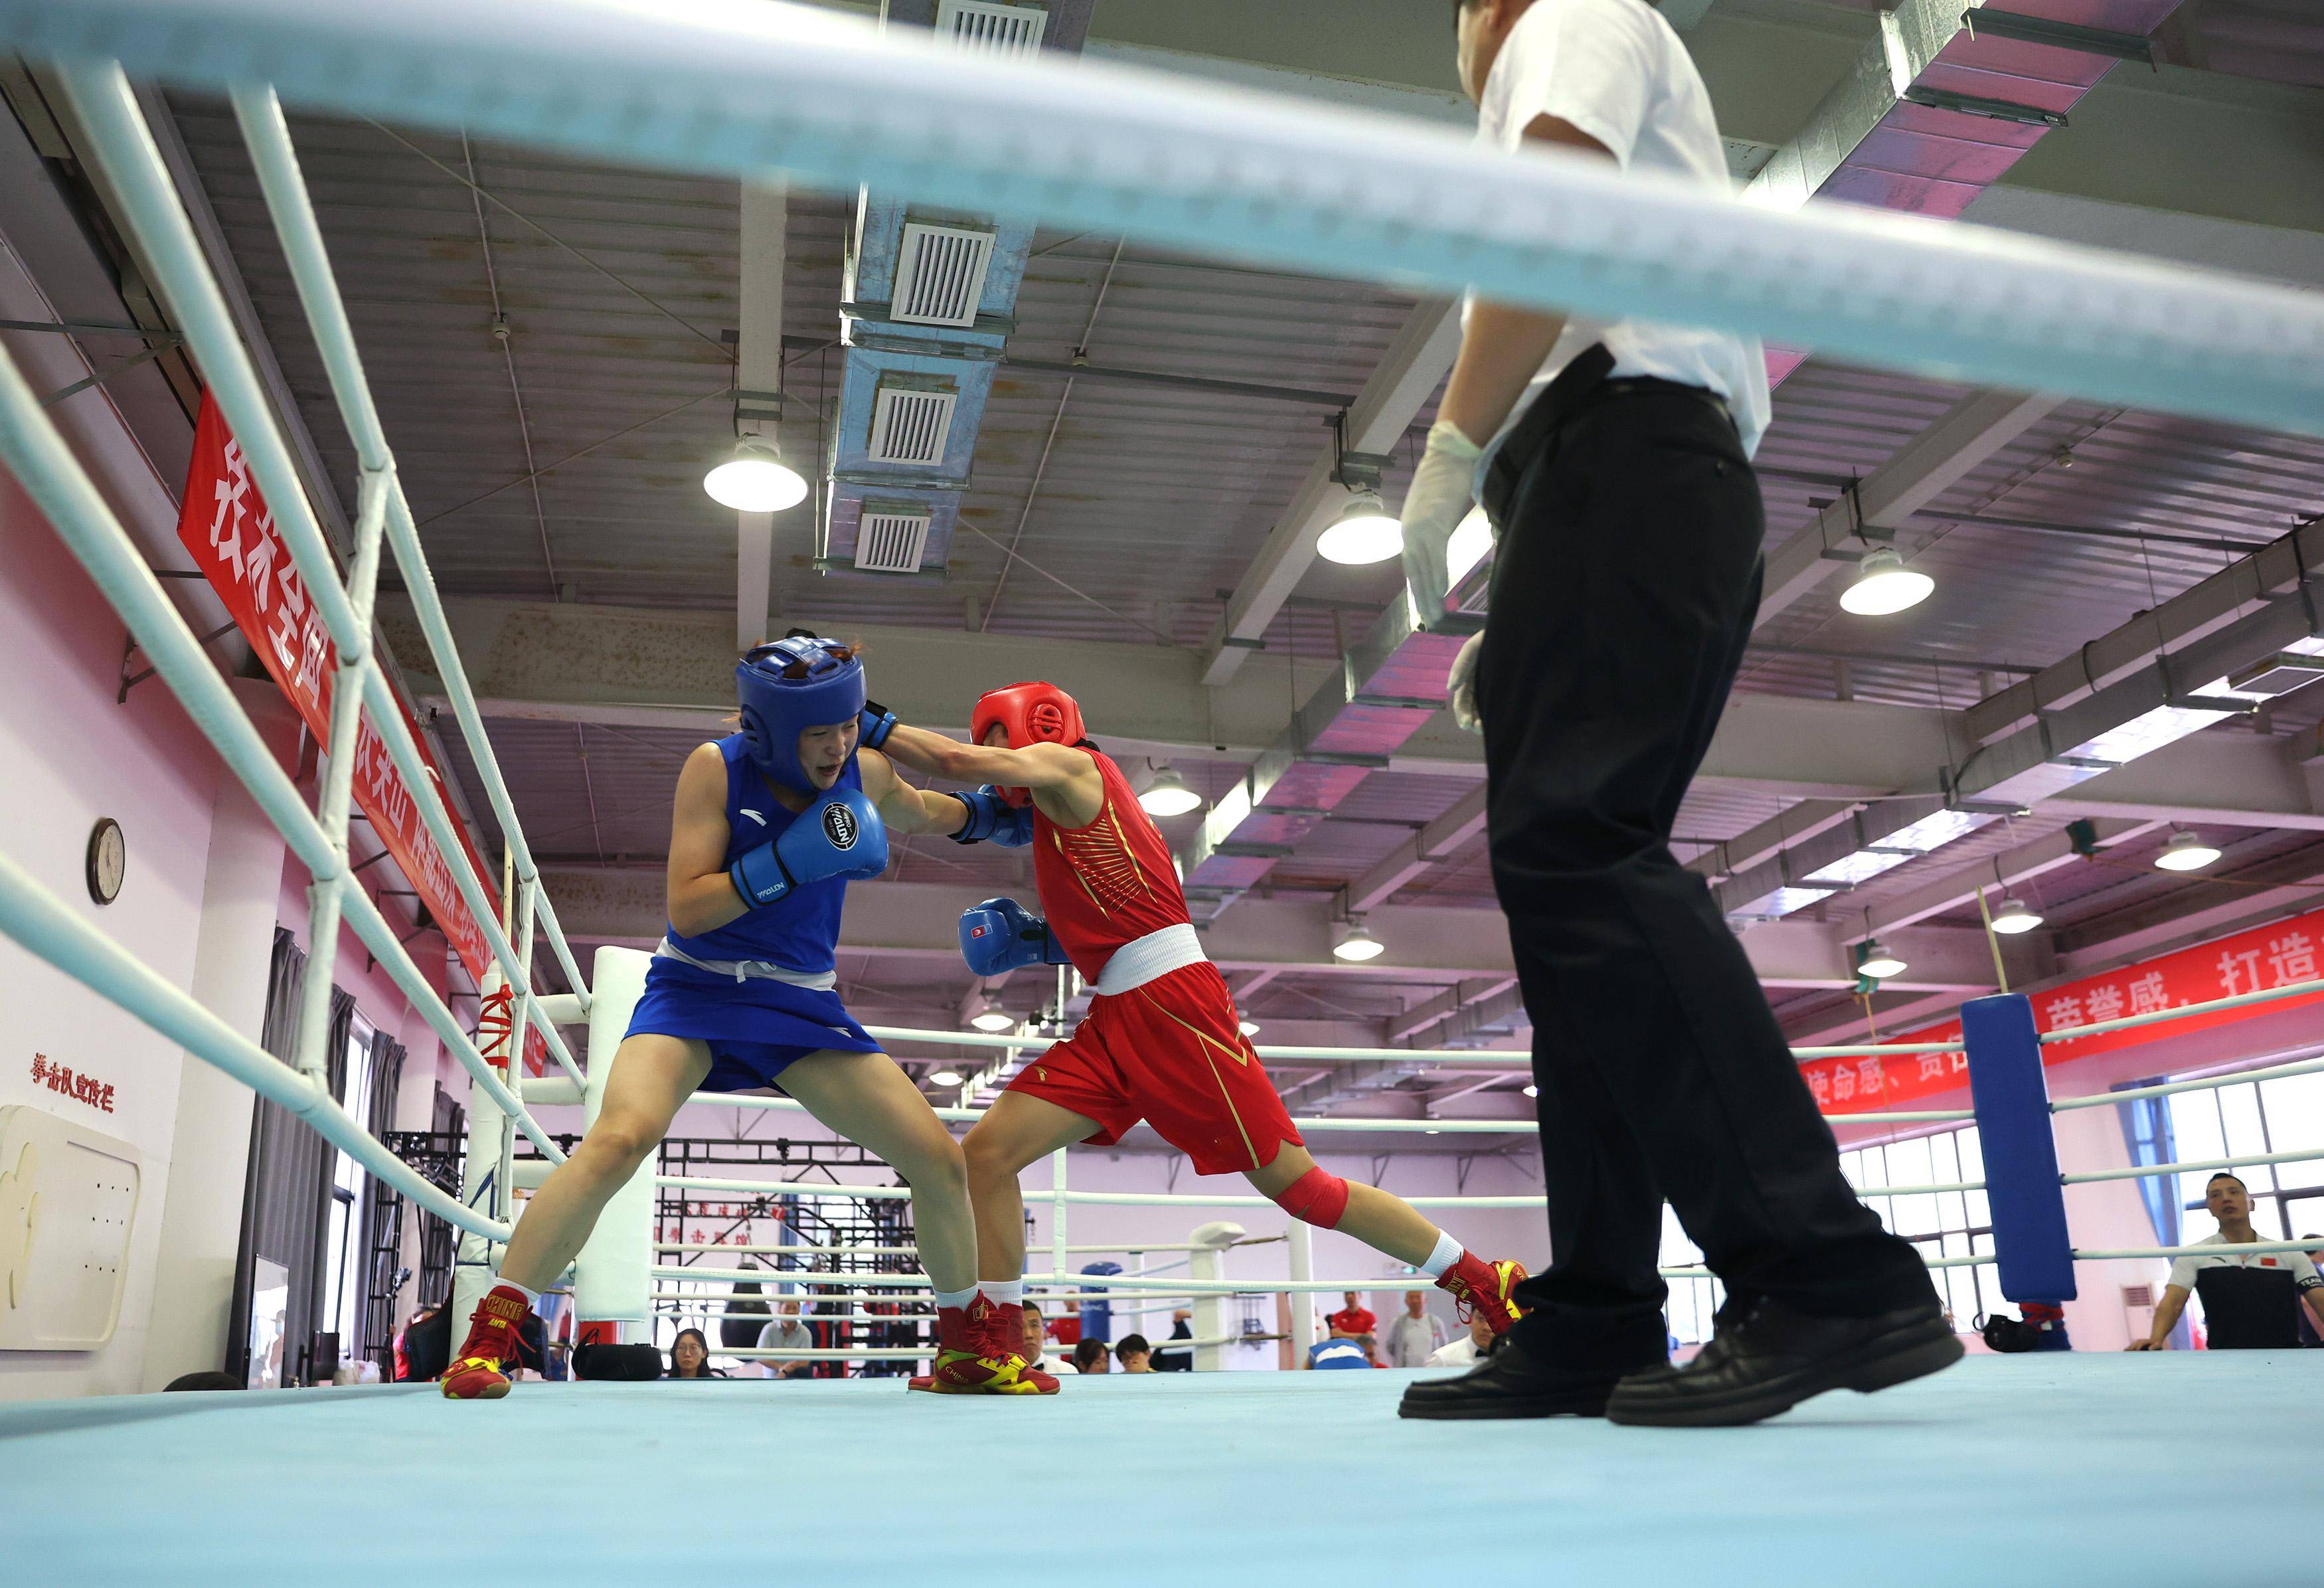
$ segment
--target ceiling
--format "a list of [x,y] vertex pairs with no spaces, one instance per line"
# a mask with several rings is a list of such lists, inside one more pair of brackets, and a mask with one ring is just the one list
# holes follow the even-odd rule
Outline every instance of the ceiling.
[[[738,602],[735,521],[702,493],[701,472],[729,439],[742,253],[733,185],[304,115],[291,127],[398,465],[441,591],[453,602],[602,609],[608,637],[644,611],[733,623]],[[1009,355],[1092,368],[1083,376],[1003,367],[986,414],[949,566],[907,578],[819,568],[808,511],[778,520],[772,625],[957,635],[964,706],[982,647],[1013,639],[1152,648],[1158,673],[1202,654],[1329,436],[1327,425],[1390,355],[1416,301],[1395,291],[1045,231],[1035,236]],[[1737,688],[1741,695],[1883,708],[1956,727],[1965,708],[2078,653],[2324,511],[2324,441],[2064,402],[1932,495],[1896,531],[1937,594],[1898,618],[1850,617],[1826,579],[1762,623]],[[2084,139],[1995,199],[2069,218],[2118,212],[2122,96],[2211,130],[2188,170],[2246,158],[2262,134],[2318,173],[2305,198],[2144,170],[2179,190],[2141,213],[2220,265],[2288,273],[2273,261],[2324,258],[2324,14],[2299,0],[2190,0],[2157,38],[2162,71],[2119,68],[2052,140]],[[2046,917],[2029,962],[2037,978],[2324,897],[2324,820],[2224,819],[2198,804],[2156,816],[2095,859],[2049,867],[2015,890]],[[665,853],[670,786],[706,722],[544,710],[495,715],[491,735],[535,853],[558,874],[653,880]],[[1448,119],[1450,70],[1411,42],[1404,9],[1350,0],[1347,37],[1315,38],[1308,6],[1153,11],[1101,0],[1091,53]],[[1904,453],[1971,392],[1965,385],[1810,359],[1781,383],[1759,457],[1773,549]],[[1691,34],[1745,172],[1796,130],[1872,25],[1858,1],[1718,0]],[[299,411],[332,479],[352,482],[355,463],[230,115],[215,101],[171,95],[171,117]],[[1371,772],[1238,909],[1297,904],[1317,917],[1475,790],[1474,749],[1406,756]],[[1397,940],[1369,967],[1254,958],[1235,974],[1248,1014],[1287,1039],[1384,1042],[1408,1011],[1449,993],[1480,1007],[1508,985],[1493,964],[1416,964]],[[838,312],[853,198],[793,193],[782,276],[787,456],[820,457],[841,373]],[[1309,685],[1294,662],[1335,663],[1398,588],[1397,569],[1314,563],[1266,625],[1236,687],[1281,729]],[[1854,917],[2057,838],[2070,817],[2035,806],[1796,917],[1843,945]],[[1680,855],[1720,874],[1725,845],[1791,818],[1823,775],[1720,777],[1717,757],[1679,817]],[[886,1020],[952,1025],[971,983],[956,962],[851,937],[841,968],[849,996]],[[1406,877],[1378,907],[1405,932],[1474,931],[1494,902],[1478,836]],[[881,889],[1029,887],[1009,854],[906,841]],[[1861,1029],[1865,1009],[1844,986],[1778,986],[1773,996],[1795,1037]],[[2324,714],[2315,688],[2200,735],[2295,746]],[[1171,758],[1208,803],[1244,778],[1252,751],[1185,742]],[[2181,879],[2152,867],[2175,815],[2226,851],[2211,873]],[[1385,489],[1396,500],[1434,404],[1430,396],[1393,448]],[[1911,1019],[1960,991],[1877,992],[1875,1019]],[[1522,1014],[1415,1039],[1522,1042]],[[1409,1107],[1470,1083],[1424,1072],[1390,1088]],[[1920,930],[1975,933],[1978,906],[1969,899],[1921,919]],[[475,811],[487,806],[472,764],[448,732],[449,767]],[[1047,995],[1023,977],[1000,992],[1021,1014]],[[1241,383],[1241,392],[1135,381],[1136,374]],[[1184,851],[1201,813],[1161,824]],[[1749,69],[1762,57],[1792,62],[1786,83]]]

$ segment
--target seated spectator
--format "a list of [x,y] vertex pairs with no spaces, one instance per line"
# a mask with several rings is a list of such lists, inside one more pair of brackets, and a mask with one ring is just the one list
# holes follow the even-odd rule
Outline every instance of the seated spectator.
[[221,1371],[212,1370],[187,1373],[173,1380],[164,1387],[164,1392],[222,1390],[240,1390],[246,1387],[232,1374]]
[[1407,1290],[1404,1297],[1406,1311],[1393,1321],[1388,1329],[1384,1356],[1387,1366],[1397,1368],[1416,1368],[1427,1365],[1431,1354],[1447,1343],[1443,1324],[1426,1313],[1425,1294],[1419,1290]]
[[[1182,1348],[1166,1346],[1154,1353],[1152,1363],[1155,1371],[1191,1371],[1194,1368],[1192,1346]],[[1178,1308],[1174,1311],[1170,1341],[1193,1341],[1190,1309]]]
[[1110,1371],[1110,1353],[1105,1342],[1085,1337],[1076,1343],[1073,1355],[1073,1365],[1076,1372],[1081,1375],[1102,1374]]
[[1131,1333],[1124,1336],[1114,1348],[1123,1372],[1134,1374],[1152,1373],[1150,1343],[1142,1334]]
[[1348,1333],[1335,1325],[1330,1337],[1311,1346],[1305,1367],[1315,1370],[1345,1370],[1368,1369],[1374,1365],[1363,1338]]
[[1343,1291],[1343,1309],[1328,1316],[1326,1322],[1333,1333],[1360,1340],[1368,1358],[1377,1361],[1377,1316],[1362,1306],[1359,1291]]
[[1019,1350],[1028,1366],[1054,1376],[1075,1374],[1078,1371],[1073,1363],[1064,1359],[1048,1357],[1046,1353],[1046,1334],[1045,1320],[1038,1302],[1028,1297],[1022,1304],[1022,1336]]
[[1480,1312],[1472,1316],[1464,1336],[1434,1349],[1424,1364],[1430,1367],[1471,1367],[1489,1353],[1494,1337],[1489,1322]]
[[[2236,1254],[2224,1249],[2217,1254],[2185,1254],[2173,1261],[2162,1302],[2156,1306],[2148,1338],[2131,1342],[2128,1351],[2163,1350],[2190,1293],[2201,1296],[2209,1349],[2295,1348],[2299,1343],[2301,1305],[2319,1320],[2324,1320],[2324,1282],[2311,1259],[2299,1251]],[[2219,1226],[2216,1234],[2191,1244],[2225,1249],[2260,1241],[2250,1223],[2251,1201],[2246,1186],[2233,1173],[2214,1175],[2206,1186],[2206,1205]]]
[[[785,1297],[779,1304],[776,1317],[759,1329],[754,1342],[760,1349],[812,1349],[816,1343],[810,1328],[799,1318],[800,1302],[797,1297]],[[795,1359],[767,1362],[774,1378],[788,1379],[812,1376],[816,1364],[811,1360]]]
[[701,1330],[690,1327],[680,1331],[670,1349],[668,1376],[673,1379],[702,1379],[726,1378],[725,1374],[711,1368],[706,1338]]
[[[761,1299],[731,1299],[719,1324],[722,1345],[731,1349],[746,1347],[757,1343],[770,1315],[768,1305]],[[735,1282],[732,1294],[736,1298],[757,1297],[762,1294],[761,1281],[752,1279]],[[755,1271],[757,1265],[747,1253],[739,1260],[738,1268]]]

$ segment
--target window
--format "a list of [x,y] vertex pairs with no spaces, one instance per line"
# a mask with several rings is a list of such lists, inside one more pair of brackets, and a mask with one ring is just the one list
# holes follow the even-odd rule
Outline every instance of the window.
[[[1944,1131],[1850,1149],[1840,1154],[1841,1170],[1857,1187],[1957,1183],[1984,1178],[1978,1132],[1973,1124]],[[1991,1221],[1985,1192],[1936,1192],[1867,1198],[1886,1228],[1910,1241],[1925,1259],[1989,1257],[1994,1250]],[[2004,1308],[1995,1264],[1989,1261],[1930,1270],[1958,1333],[1974,1332],[1981,1315]],[[1713,1279],[1674,1279],[1667,1311],[1671,1331],[1683,1345],[1709,1340],[1715,1311],[1724,1299],[1723,1288]],[[1684,1235],[1672,1210],[1665,1206],[1661,1264],[1665,1267],[1699,1266],[1702,1253]]]
[[[2324,1149],[2324,1073],[2227,1085],[2169,1096],[2175,1158],[2182,1162],[2264,1157],[2281,1152]],[[2263,1241],[2291,1239],[2324,1231],[2324,1159],[2237,1168],[2253,1196],[2252,1227]],[[2177,1176],[2183,1203],[2182,1243],[2191,1243],[2215,1233],[2218,1228],[2207,1211],[2203,1193],[2209,1173]]]
[[[359,1313],[359,1292],[366,1269],[366,1253],[355,1250],[362,1233],[361,1198],[368,1176],[355,1159],[342,1152],[335,1152],[327,1241],[323,1315],[314,1322],[317,1333],[336,1333],[339,1336],[341,1361],[350,1360],[356,1345],[351,1334]],[[346,1059],[345,1107],[363,1130],[373,1131],[373,1122],[368,1117],[372,1089],[371,1061],[374,1029],[358,1015],[352,1020]]]

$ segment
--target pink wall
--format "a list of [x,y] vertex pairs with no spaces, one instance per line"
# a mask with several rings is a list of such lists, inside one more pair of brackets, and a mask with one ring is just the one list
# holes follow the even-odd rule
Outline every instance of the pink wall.
[[[12,681],[0,701],[0,850],[84,919],[175,985],[189,984],[200,919],[217,765],[162,684],[148,680],[115,704],[124,629],[13,480],[0,473],[0,676]],[[0,941],[0,1105],[21,1104],[55,1113],[134,1145],[143,1164],[120,1323],[111,1343],[93,1353],[0,1353],[0,1399],[126,1391],[139,1388],[184,1057],[180,1049],[7,939]],[[120,897],[105,909],[92,902],[85,882],[85,854],[92,826],[104,815],[121,822],[129,863]],[[35,1052],[115,1085],[115,1111],[106,1114],[32,1082]]]

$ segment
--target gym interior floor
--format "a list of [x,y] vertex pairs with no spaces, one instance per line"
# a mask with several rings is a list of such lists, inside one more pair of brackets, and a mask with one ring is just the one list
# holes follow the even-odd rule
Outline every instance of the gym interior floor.
[[1116,1583],[1642,1583],[1942,1584],[2317,1583],[2324,1504],[2316,1408],[2324,1355],[2259,1353],[1973,1357],[1949,1372],[1871,1398],[1836,1393],[1752,1428],[1688,1432],[1621,1429],[1595,1420],[1461,1424],[1398,1421],[1394,1401],[1412,1375],[1241,1372],[1073,1380],[1055,1400],[993,1402],[908,1394],[899,1380],[525,1386],[502,1403],[452,1406],[428,1386],[64,1400],[0,1407],[0,1579],[19,1583],[485,1581],[511,1570],[580,1582],[1024,1583],[1059,1572]]

